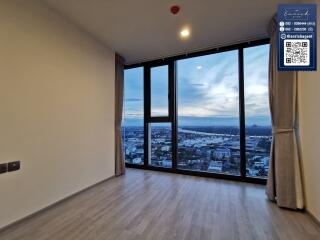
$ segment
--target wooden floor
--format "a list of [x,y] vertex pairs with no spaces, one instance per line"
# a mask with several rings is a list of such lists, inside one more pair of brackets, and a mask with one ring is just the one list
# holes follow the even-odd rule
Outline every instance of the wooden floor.
[[0,240],[102,240],[141,240],[145,239],[158,240],[204,240],[208,239],[221,240],[232,240],[236,239],[251,240],[277,239],[290,240],[320,240],[320,228],[309,218],[308,214],[281,209],[266,200],[263,186],[236,182],[140,170],[129,169],[125,176],[111,179],[73,197],[37,215],[11,227],[0,233]]

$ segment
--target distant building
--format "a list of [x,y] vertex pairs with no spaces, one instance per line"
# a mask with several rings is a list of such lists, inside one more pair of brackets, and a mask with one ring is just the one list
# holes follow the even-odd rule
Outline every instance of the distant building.
[[127,147],[125,151],[125,152],[127,155],[136,151],[136,147],[132,146],[128,147]]
[[262,161],[264,166],[269,166],[269,158],[270,160],[269,156],[262,158],[262,160],[260,161]]
[[222,172],[222,165],[223,167],[222,161],[211,161],[208,168],[208,171],[217,172]]
[[260,155],[256,155],[252,157],[252,159],[253,161],[257,161],[261,159],[261,156]]
[[136,152],[138,154],[143,154],[144,153],[144,149],[140,148],[141,149],[137,149]]
[[141,164],[142,163],[142,159],[140,158],[134,158],[132,161],[133,164]]
[[212,151],[211,150],[207,150],[206,152],[206,156],[207,160],[210,160],[211,158]]
[[218,147],[220,148],[216,148],[213,153],[214,157],[219,158],[217,159],[228,158],[232,155],[231,154],[230,149],[223,147]]
[[249,168],[246,169],[247,175],[252,176],[257,176],[259,172],[258,170],[252,169],[247,169]]
[[263,168],[264,166],[263,162],[255,162],[254,165],[256,168]]
[[166,160],[168,159],[162,161],[162,166],[165,167],[171,168],[172,166],[172,161],[170,160]]
[[254,137],[248,137],[250,138],[246,138],[246,146],[247,150],[251,150],[251,151],[255,150],[260,140],[258,138]]
[[170,146],[163,146],[162,148],[161,146],[161,151],[169,151],[170,150]]

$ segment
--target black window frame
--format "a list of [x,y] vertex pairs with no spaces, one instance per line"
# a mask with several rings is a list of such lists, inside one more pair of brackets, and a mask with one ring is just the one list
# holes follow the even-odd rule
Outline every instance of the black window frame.
[[[125,70],[139,67],[143,67],[144,75],[144,164],[141,165],[126,163],[126,167],[167,172],[205,177],[210,177],[222,179],[226,179],[252,183],[265,184],[267,180],[264,178],[251,177],[246,175],[246,149],[245,116],[244,76],[244,55],[243,53],[245,48],[268,44],[270,43],[270,38],[265,38],[263,39],[210,49],[202,51],[189,53],[161,59],[134,64],[125,65]],[[205,172],[199,171],[186,170],[177,168],[177,101],[176,96],[177,92],[176,67],[176,61],[189,58],[197,57],[230,51],[238,49],[239,101],[240,147],[240,175],[231,175],[220,173]],[[149,158],[149,123],[161,123],[171,123],[172,129],[172,168],[167,168],[152,166],[148,164]],[[168,105],[168,116],[163,117],[151,116],[151,68],[161,66],[168,65]]]

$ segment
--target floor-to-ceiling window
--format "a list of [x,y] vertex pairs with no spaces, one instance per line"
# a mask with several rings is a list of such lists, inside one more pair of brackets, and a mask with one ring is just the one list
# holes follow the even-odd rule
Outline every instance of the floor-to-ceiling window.
[[124,89],[124,106],[122,130],[122,134],[124,142],[125,159],[126,163],[135,164],[141,165],[144,164],[144,86],[143,67],[138,67],[140,68],[136,68],[125,70],[124,80],[125,78]]
[[245,112],[246,120],[245,118],[246,138],[246,176],[266,178],[268,173],[271,142],[272,136],[270,113],[269,107],[268,86],[268,72],[269,50],[269,45],[263,45],[259,46],[244,48],[244,80]]
[[178,151],[177,168],[186,169],[196,171],[203,171],[236,175],[240,175],[240,149],[239,94],[238,59],[238,50],[233,50],[214,54],[180,60],[176,64],[177,73],[178,131]]
[[268,167],[271,138],[271,126],[268,99],[268,68],[269,48],[268,39],[263,41],[239,45],[187,56],[180,56],[158,61],[144,63],[137,67],[131,66],[125,70],[125,102],[123,128],[126,162],[130,166],[140,166],[144,168],[210,176],[225,176],[233,179],[264,180],[268,173]]
[[157,65],[146,69],[148,78],[146,80],[150,90],[150,94],[148,98],[150,103],[150,107],[148,103],[147,105],[148,106],[146,122],[148,135],[147,142],[148,140],[148,163],[150,166],[164,168],[172,168],[172,126],[171,122],[169,118],[170,101],[169,94],[170,89],[169,86],[169,67],[168,63],[163,65]]

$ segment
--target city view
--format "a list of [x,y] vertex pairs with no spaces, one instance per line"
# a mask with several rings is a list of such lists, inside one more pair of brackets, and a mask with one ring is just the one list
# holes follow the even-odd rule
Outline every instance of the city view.
[[[238,57],[237,50],[181,60],[177,60],[177,103],[178,107],[177,118],[177,168],[186,170],[218,173],[232,175],[240,175],[240,145],[239,102]],[[246,133],[245,137],[246,145],[245,151],[246,159],[246,175],[251,177],[266,178],[268,174],[271,142],[271,124],[268,97],[268,58],[269,44],[244,49],[244,84]],[[125,75],[125,103],[123,127],[123,132],[125,159],[127,163],[142,165],[144,161],[144,135],[143,118],[144,114],[143,87],[143,67],[126,70]],[[165,168],[172,168],[172,122],[167,122],[163,123],[149,123],[149,150],[148,165]],[[151,116],[167,116],[169,102],[165,99],[168,94],[168,68],[164,66],[151,68]]]
[[[240,175],[240,158],[239,129],[234,127],[186,127],[178,127],[178,157],[177,162],[178,168],[183,169],[236,175]],[[246,128],[247,135],[246,138],[246,152],[247,164],[246,171],[248,176],[257,177],[266,177],[268,172],[270,146],[271,144],[271,131],[270,127],[251,126]],[[150,165],[161,167],[172,167],[172,155],[171,126],[154,126],[151,135],[151,151],[150,153],[151,159]],[[143,164],[144,158],[144,140],[143,127],[128,126],[123,129],[125,145],[126,162],[134,164]]]

